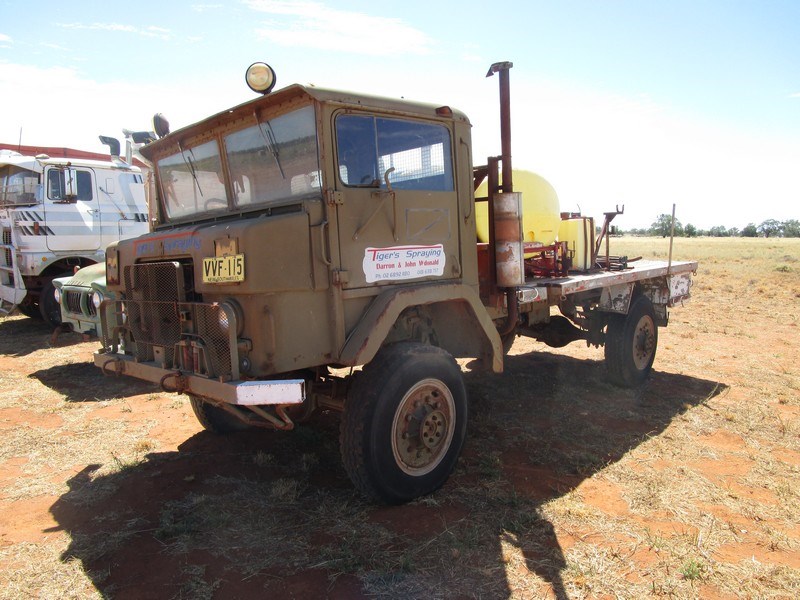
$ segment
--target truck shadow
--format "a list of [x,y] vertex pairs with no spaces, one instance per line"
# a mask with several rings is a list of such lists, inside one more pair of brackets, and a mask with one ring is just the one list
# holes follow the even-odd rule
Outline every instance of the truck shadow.
[[69,533],[71,542],[61,559],[79,561],[103,598],[215,597],[454,598],[552,595],[560,599],[569,597],[562,577],[568,564],[546,504],[567,494],[647,439],[660,435],[673,419],[724,390],[724,384],[659,371],[639,390],[621,390],[602,382],[602,363],[538,352],[508,357],[503,376],[466,372],[471,413],[468,439],[457,470],[440,492],[400,507],[371,506],[356,495],[338,461],[338,415],[324,413],[311,425],[300,425],[293,433],[247,432],[222,438],[202,431],[183,442],[177,452],[157,452],[143,457],[121,447],[113,465],[88,465],[68,481],[69,490],[50,507],[59,529]]
[[[110,400],[123,397],[156,392],[160,393],[158,386],[141,380],[125,377],[104,376],[99,369],[92,362],[81,362],[58,365],[33,372],[28,377],[39,380],[43,385],[64,396],[65,402],[85,402]],[[98,381],[102,381],[102,385],[98,385]]]
[[34,352],[50,347],[50,339],[53,333],[52,328],[41,320],[31,318],[20,315],[0,318],[0,355],[15,356],[25,356]]

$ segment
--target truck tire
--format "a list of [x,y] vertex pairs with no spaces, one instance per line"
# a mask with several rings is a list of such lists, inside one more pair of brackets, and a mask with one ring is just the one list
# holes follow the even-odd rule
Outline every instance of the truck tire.
[[21,304],[17,306],[18,311],[25,316],[37,320],[42,319],[38,304],[32,302],[28,304]]
[[[40,314],[45,323],[55,328],[61,325],[61,309],[59,304],[56,300],[54,295],[55,289],[52,280],[48,280],[44,285],[40,293],[38,304]],[[63,276],[63,274],[58,276]]]
[[194,414],[204,429],[219,434],[227,434],[248,429],[248,425],[226,411],[208,402],[199,396],[189,394],[190,401]]
[[656,353],[658,338],[658,333],[653,306],[646,296],[638,296],[633,301],[627,315],[614,315],[610,317],[607,326],[605,342],[605,359],[608,376],[611,382],[622,387],[634,387],[644,382],[650,373]]
[[357,489],[366,496],[390,504],[400,504],[434,491],[443,485],[455,467],[466,435],[467,415],[467,396],[460,368],[450,354],[440,348],[423,344],[403,342],[386,347],[356,376],[346,402],[340,430],[340,445],[344,467]]

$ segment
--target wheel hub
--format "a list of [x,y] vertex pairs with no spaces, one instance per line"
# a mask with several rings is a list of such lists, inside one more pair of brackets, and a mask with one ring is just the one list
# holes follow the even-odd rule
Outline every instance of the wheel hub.
[[654,324],[650,319],[642,319],[638,325],[634,339],[634,361],[639,369],[645,368],[654,352],[656,343],[655,341]]
[[440,382],[433,380],[427,380],[418,384],[408,392],[398,407],[394,422],[393,450],[399,467],[410,474],[421,475],[435,468],[445,455],[452,439],[454,429],[455,407],[449,390]]
[[446,417],[442,411],[434,410],[427,414],[420,427],[420,435],[422,443],[428,448],[432,449],[439,445],[443,440],[443,435],[446,431],[447,427]]

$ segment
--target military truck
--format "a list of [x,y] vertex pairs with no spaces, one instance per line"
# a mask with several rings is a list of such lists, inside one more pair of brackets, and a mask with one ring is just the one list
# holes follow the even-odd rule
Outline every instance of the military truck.
[[[157,215],[153,233],[111,245],[107,250],[106,282],[115,299],[102,301],[102,346],[93,361],[105,374],[130,376],[156,383],[165,391],[187,394],[202,427],[221,434],[255,426],[288,431],[319,409],[341,411],[340,446],[345,469],[360,492],[383,503],[401,503],[439,489],[453,470],[464,442],[468,414],[467,395],[457,357],[472,358],[470,365],[502,373],[505,350],[517,335],[530,336],[556,347],[578,339],[604,348],[610,379],[620,385],[637,386],[649,375],[656,352],[659,326],[666,326],[669,308],[687,299],[696,262],[644,262],[610,255],[590,219],[565,213],[565,238],[546,243],[524,231],[524,200],[514,188],[511,164],[509,62],[491,65],[500,82],[501,155],[474,166],[469,119],[453,107],[297,85],[274,91],[275,73],[267,64],[257,63],[248,68],[247,81],[262,96],[171,133],[163,118],[155,125],[160,138],[140,150],[154,165]],[[478,241],[475,216],[481,209],[488,217],[487,241]],[[602,231],[618,211],[608,213]],[[474,193],[484,183],[486,197]]]

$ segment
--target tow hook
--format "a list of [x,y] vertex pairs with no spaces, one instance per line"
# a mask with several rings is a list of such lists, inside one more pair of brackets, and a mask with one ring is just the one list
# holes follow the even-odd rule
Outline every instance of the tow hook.
[[[184,393],[187,388],[187,379],[179,370],[174,372],[168,373],[160,379],[159,384],[162,390],[167,393]],[[171,378],[175,378],[175,382],[174,389],[169,389],[166,385],[166,381]]]
[[[108,376],[112,374],[118,376],[124,372],[124,361],[120,359],[112,358],[103,363],[101,367],[101,371],[103,374]],[[109,372],[108,366],[114,364],[113,372]]]

